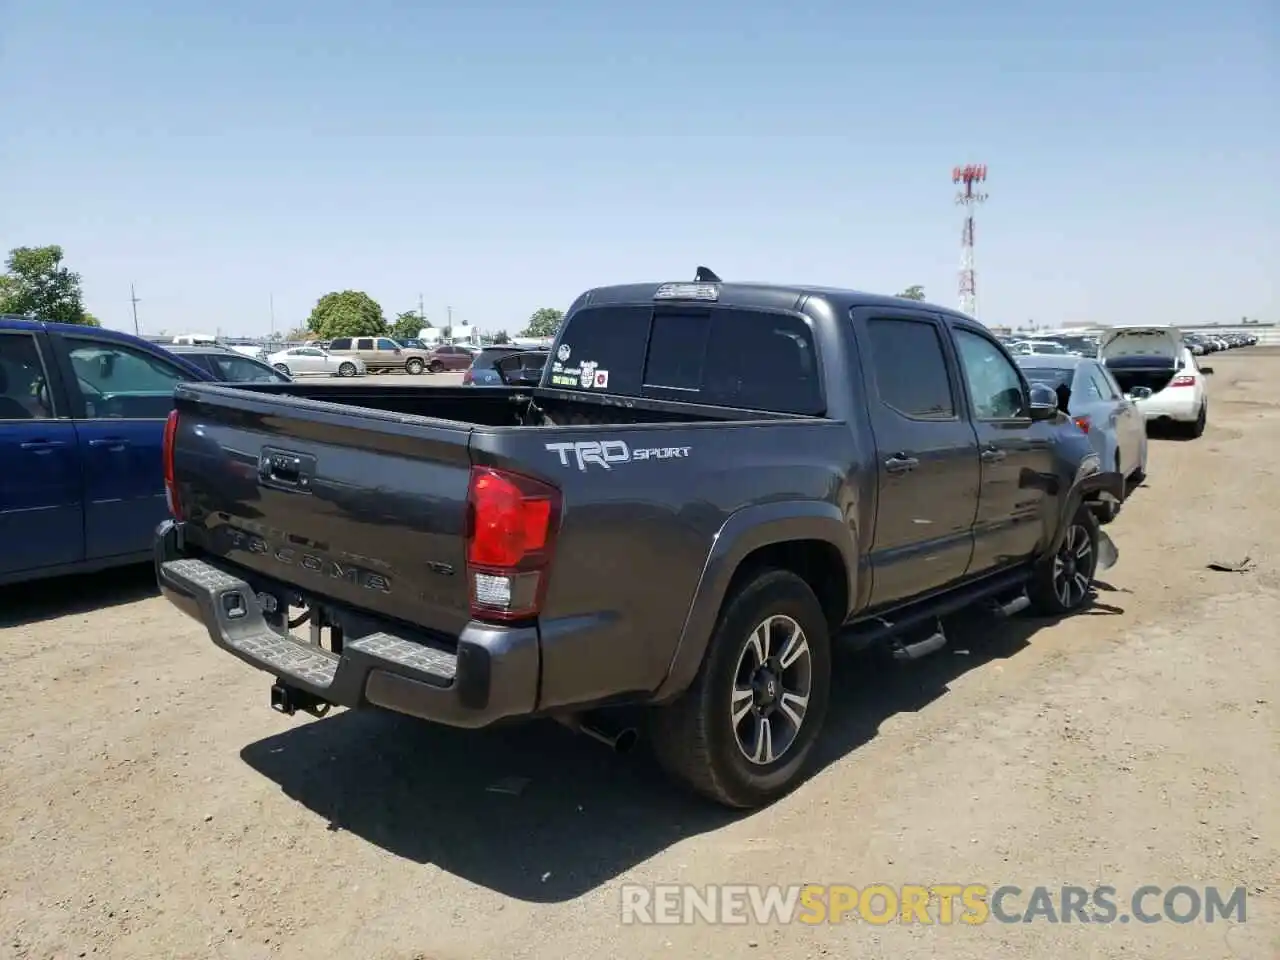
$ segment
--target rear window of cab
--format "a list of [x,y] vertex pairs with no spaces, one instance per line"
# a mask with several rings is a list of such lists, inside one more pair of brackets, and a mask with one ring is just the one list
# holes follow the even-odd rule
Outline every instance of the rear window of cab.
[[546,385],[553,388],[806,415],[822,415],[825,411],[813,335],[806,321],[794,315],[736,308],[735,307],[667,306],[600,306],[581,309],[571,317],[552,357]]

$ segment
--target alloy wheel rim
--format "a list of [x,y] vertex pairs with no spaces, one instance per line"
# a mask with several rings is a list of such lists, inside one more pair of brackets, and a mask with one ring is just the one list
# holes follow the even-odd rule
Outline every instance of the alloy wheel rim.
[[1052,580],[1055,596],[1064,608],[1073,608],[1083,601],[1089,590],[1096,558],[1088,532],[1082,524],[1073,524],[1068,530],[1062,546],[1054,559]]
[[735,740],[743,756],[754,765],[770,765],[786,754],[796,742],[808,710],[813,682],[812,654],[805,633],[796,620],[784,615],[773,615],[761,622],[750,634],[739,657],[733,681],[730,711]]

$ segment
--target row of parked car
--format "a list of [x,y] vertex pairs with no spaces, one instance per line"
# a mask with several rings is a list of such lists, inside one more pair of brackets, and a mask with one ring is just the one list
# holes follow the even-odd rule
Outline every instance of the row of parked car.
[[1206,429],[1209,404],[1205,378],[1214,370],[1197,359],[1210,352],[1255,344],[1256,337],[1239,334],[1216,337],[1198,337],[1167,326],[1114,327],[1091,337],[1026,339],[1007,345],[1029,382],[1047,385],[1059,396],[1059,405],[1088,436],[1103,462],[1130,476],[1134,470],[1145,476],[1147,452],[1147,424],[1167,425],[1190,438],[1198,438]]

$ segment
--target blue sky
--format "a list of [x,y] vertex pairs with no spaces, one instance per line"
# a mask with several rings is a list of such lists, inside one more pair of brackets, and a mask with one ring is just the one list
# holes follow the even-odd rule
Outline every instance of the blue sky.
[[130,327],[129,282],[137,283],[143,331],[266,332],[272,296],[278,327],[294,327],[329,289],[367,289],[391,315],[424,301],[428,317],[515,331],[537,306],[564,306],[589,285],[689,277],[701,262],[728,278],[842,285],[889,293],[918,282],[934,301],[955,306],[961,220],[949,171],[965,161],[989,164],[989,197],[977,219],[978,315],[987,322],[1280,320],[1280,10],[1272,0],[942,3],[938,0],[611,4],[572,0],[454,4],[269,0],[163,4],[157,0],[5,0],[0,9],[0,247],[60,243],[83,278],[88,308],[113,327]]

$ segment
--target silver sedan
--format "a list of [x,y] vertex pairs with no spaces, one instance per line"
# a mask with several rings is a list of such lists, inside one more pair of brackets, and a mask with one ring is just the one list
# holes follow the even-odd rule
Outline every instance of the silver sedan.
[[366,375],[367,370],[364,362],[356,357],[332,355],[322,348],[311,346],[304,346],[284,350],[271,355],[267,360],[274,368],[290,376],[321,375],[349,377]]

